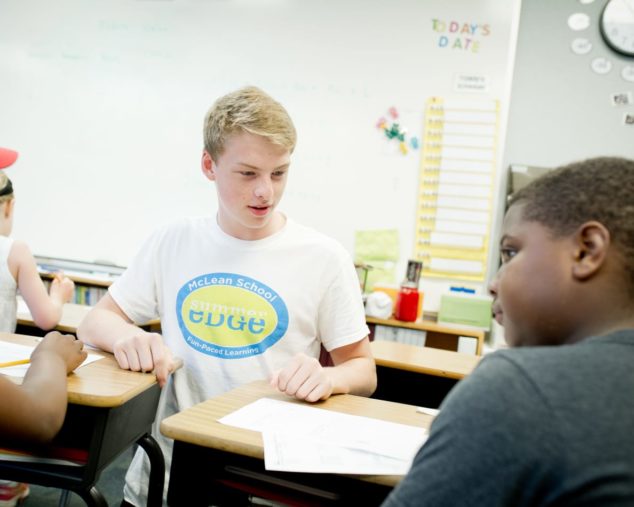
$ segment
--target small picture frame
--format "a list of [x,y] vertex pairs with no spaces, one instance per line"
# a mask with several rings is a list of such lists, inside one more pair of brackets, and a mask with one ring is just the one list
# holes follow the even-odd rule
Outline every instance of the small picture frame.
[[634,101],[632,94],[632,92],[629,91],[625,92],[620,92],[611,94],[610,98],[612,106],[622,106],[633,105]]

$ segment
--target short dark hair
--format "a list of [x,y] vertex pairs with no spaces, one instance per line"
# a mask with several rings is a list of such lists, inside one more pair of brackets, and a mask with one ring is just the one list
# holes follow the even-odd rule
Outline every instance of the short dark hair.
[[616,157],[597,157],[569,164],[553,170],[538,178],[511,196],[509,202],[509,207],[516,203],[523,204],[523,219],[538,222],[548,228],[557,236],[572,234],[577,227],[588,221],[594,220],[600,222],[609,230],[612,242],[623,256],[623,266],[629,274],[631,292],[634,293],[634,161]]

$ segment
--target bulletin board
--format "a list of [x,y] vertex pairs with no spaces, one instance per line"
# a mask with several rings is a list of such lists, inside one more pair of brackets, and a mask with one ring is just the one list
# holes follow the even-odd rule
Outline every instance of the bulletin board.
[[[214,185],[203,177],[200,167],[203,116],[216,98],[243,85],[258,85],[286,106],[296,125],[300,139],[293,155],[287,190],[279,209],[297,221],[336,238],[354,255],[354,233],[365,230],[397,230],[401,265],[415,254],[421,158],[426,105],[430,97],[498,101],[502,126],[508,101],[520,1],[443,0],[317,0],[295,1],[265,0],[57,0],[0,0],[0,145],[20,151],[17,164],[7,170],[16,190],[16,213],[13,236],[25,239],[37,255],[127,265],[145,237],[159,225],[180,216],[213,214],[217,205]],[[380,117],[422,146],[404,148],[379,125]]]

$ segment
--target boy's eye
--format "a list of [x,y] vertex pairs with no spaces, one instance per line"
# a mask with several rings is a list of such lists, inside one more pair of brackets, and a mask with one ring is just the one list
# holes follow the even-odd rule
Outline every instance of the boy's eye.
[[286,171],[281,170],[273,172],[273,177],[277,177],[278,178],[284,176],[285,172]]
[[512,259],[516,254],[517,250],[513,248],[507,247],[503,247],[500,251],[501,255],[501,259],[503,263],[505,263]]

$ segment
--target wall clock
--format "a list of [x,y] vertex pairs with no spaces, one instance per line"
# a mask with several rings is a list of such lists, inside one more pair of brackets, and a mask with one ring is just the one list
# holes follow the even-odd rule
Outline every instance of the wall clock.
[[625,56],[634,57],[634,0],[609,0],[601,13],[600,20],[600,32],[607,45],[613,50]]

